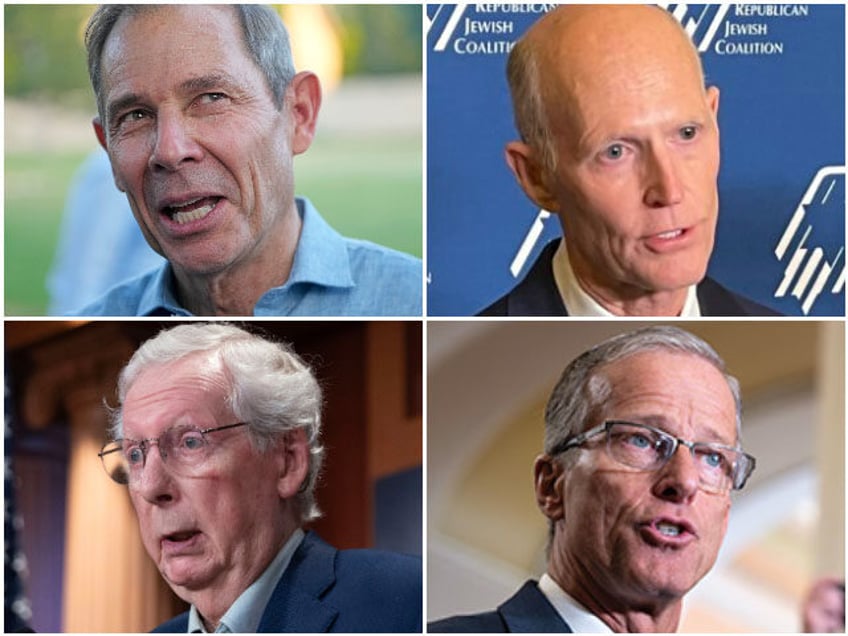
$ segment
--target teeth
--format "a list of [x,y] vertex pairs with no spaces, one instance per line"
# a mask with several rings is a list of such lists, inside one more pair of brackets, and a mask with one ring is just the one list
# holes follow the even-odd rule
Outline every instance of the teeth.
[[661,534],[665,536],[674,537],[680,535],[680,530],[679,526],[673,524],[665,523],[658,523],[657,528]]
[[205,205],[201,207],[187,212],[175,211],[172,217],[173,220],[179,224],[182,224],[200,219],[204,217],[213,209],[214,205]]
[[682,230],[678,230],[670,231],[656,235],[661,239],[665,240],[675,238],[682,234]]

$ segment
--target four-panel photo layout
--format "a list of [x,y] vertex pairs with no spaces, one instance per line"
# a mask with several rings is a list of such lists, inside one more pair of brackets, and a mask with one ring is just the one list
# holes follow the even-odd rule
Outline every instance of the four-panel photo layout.
[[4,4],[4,633],[502,633],[845,633],[846,17],[844,3],[809,4],[427,4]]

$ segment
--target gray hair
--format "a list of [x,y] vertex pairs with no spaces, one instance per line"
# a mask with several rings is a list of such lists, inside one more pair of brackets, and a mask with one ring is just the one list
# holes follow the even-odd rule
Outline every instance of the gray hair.
[[549,173],[555,171],[557,164],[557,155],[542,97],[538,59],[528,38],[522,37],[511,50],[507,62],[506,73],[512,101],[515,126],[523,142],[539,153],[540,168]]
[[736,417],[736,446],[741,445],[741,394],[738,380],[727,372],[724,361],[709,344],[685,330],[670,326],[651,326],[613,337],[590,349],[573,360],[564,370],[548,401],[545,412],[545,432],[544,449],[547,454],[551,454],[555,448],[569,438],[587,429],[603,417],[603,409],[612,391],[609,381],[599,372],[604,366],[642,352],[660,350],[694,355],[709,363],[724,375],[734,400]]
[[304,429],[308,442],[308,472],[298,494],[298,505],[302,523],[319,517],[321,513],[315,500],[314,491],[323,460],[324,450],[320,442],[322,391],[309,366],[286,344],[271,341],[228,324],[215,322],[186,324],[164,330],[141,346],[120,373],[117,387],[119,406],[110,411],[113,439],[122,437],[122,406],[128,392],[141,373],[151,367],[168,363],[199,353],[206,353],[218,359],[230,388],[227,404],[239,421],[247,422],[254,446],[263,453],[272,441],[293,430]]
[[[276,12],[267,5],[239,5],[231,5],[239,18],[246,50],[265,78],[270,91],[278,108],[282,106],[285,91],[295,74],[295,70],[287,30]],[[90,18],[85,31],[85,43],[87,51],[89,75],[96,98],[99,115],[104,124],[103,79],[101,66],[102,54],[105,44],[115,25],[123,15],[132,16],[161,9],[170,5],[108,4],[99,6]]]

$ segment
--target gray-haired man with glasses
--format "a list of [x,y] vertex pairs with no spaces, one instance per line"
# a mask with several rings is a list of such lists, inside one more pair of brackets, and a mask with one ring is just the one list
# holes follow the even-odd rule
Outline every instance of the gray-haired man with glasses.
[[107,475],[127,488],[138,519],[144,547],[173,591],[191,605],[190,611],[159,626],[155,632],[419,632],[421,628],[421,568],[418,559],[374,550],[338,551],[300,526],[320,515],[314,491],[324,452],[320,442],[322,392],[310,368],[286,345],[272,342],[231,325],[194,323],[167,329],[141,346],[123,370],[118,383],[119,407],[112,412],[114,438],[99,453]]
[[671,632],[677,629],[684,595],[712,568],[725,533],[731,504],[730,491],[743,488],[755,465],[755,459],[740,448],[741,405],[738,381],[727,373],[722,359],[706,342],[676,327],[655,326],[616,336],[583,353],[566,367],[549,400],[545,415],[545,452],[536,459],[534,470],[537,505],[551,523],[547,570],[538,582],[530,581],[493,612],[444,619],[429,625],[429,632]]

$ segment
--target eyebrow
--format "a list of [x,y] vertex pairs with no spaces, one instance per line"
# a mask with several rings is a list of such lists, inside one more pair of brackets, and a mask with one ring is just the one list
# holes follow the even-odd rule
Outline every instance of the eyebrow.
[[[634,422],[648,425],[662,430],[667,433],[676,437],[680,437],[680,434],[669,430],[669,425],[674,423],[664,416],[660,415],[635,416],[629,420]],[[725,441],[715,428],[708,425],[703,428],[703,435],[698,439],[689,440],[700,443],[713,443],[731,447],[735,445],[735,441]]]
[[136,93],[128,93],[114,100],[108,104],[106,109],[107,125],[111,123],[117,116],[121,112],[142,101],[142,99],[140,95]]
[[[237,83],[231,76],[225,73],[210,73],[212,74],[189,78],[178,85],[178,92],[182,94],[212,90],[218,88],[232,89]],[[107,122],[112,122],[119,113],[146,100],[140,94],[132,92],[121,96],[108,104],[106,111]]]
[[182,82],[179,86],[179,91],[183,93],[188,93],[209,90],[222,87],[232,87],[237,83],[229,74],[223,73],[211,73],[211,74],[190,78]]

